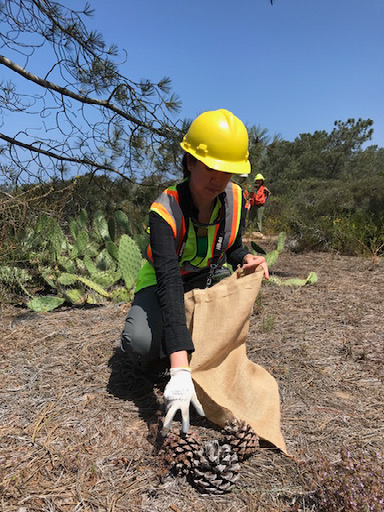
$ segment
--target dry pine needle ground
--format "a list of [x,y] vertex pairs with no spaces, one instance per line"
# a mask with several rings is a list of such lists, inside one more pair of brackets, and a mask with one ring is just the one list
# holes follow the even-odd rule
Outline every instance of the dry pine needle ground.
[[[231,494],[221,497],[203,497],[185,480],[162,476],[154,443],[164,381],[134,376],[130,365],[112,347],[120,335],[126,313],[126,306],[110,306],[88,309],[67,309],[46,314],[35,314],[21,308],[2,307],[0,323],[1,379],[0,408],[0,509],[6,512],[67,512],[71,511],[188,512],[293,511],[318,510],[307,505],[306,497],[313,488],[311,466],[321,454],[331,462],[337,460],[342,445],[372,446],[383,450],[383,353],[384,309],[382,295],[384,280],[382,264],[372,267],[367,260],[318,254],[296,255],[284,252],[273,270],[282,278],[287,274],[305,278],[310,271],[317,271],[319,281],[316,286],[296,289],[263,285],[260,297],[255,304],[247,345],[250,359],[264,366],[278,380],[282,401],[282,429],[292,458],[264,448],[241,465],[240,482]],[[217,438],[219,432],[209,423],[193,416],[192,427],[205,440]]]

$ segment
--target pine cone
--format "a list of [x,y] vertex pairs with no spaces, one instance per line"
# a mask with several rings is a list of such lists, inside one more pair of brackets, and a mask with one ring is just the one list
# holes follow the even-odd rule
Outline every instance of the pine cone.
[[159,453],[161,460],[160,462],[166,467],[178,474],[187,475],[192,468],[194,460],[199,459],[199,455],[203,448],[198,435],[191,433],[182,433],[178,434],[173,432],[169,432],[166,437]]
[[242,420],[235,418],[231,421],[227,421],[222,431],[224,435],[225,442],[231,446],[233,451],[237,454],[239,461],[242,461],[254,454],[259,446],[259,437],[249,424]]
[[194,461],[194,467],[191,474],[195,486],[202,494],[223,494],[230,491],[239,477],[238,473],[240,468],[237,455],[233,452],[230,446],[226,444],[222,445],[215,439],[205,445],[202,453],[200,454],[199,459]]

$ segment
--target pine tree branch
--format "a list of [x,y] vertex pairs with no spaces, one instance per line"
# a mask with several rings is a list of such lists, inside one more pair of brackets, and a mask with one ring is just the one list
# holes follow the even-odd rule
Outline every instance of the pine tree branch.
[[65,157],[56,153],[39,148],[30,144],[24,143],[12,137],[10,137],[4,134],[0,133],[0,139],[5,141],[12,145],[15,145],[23,148],[35,153],[41,154],[54,159],[58,161],[64,161],[69,162],[76,163],[89,166],[94,168],[98,170],[104,170],[112,172],[117,174],[121,177],[127,180],[132,183],[135,182],[129,178],[115,168],[111,166],[100,164],[96,162],[86,158]]
[[134,117],[117,107],[109,101],[89,97],[78,94],[64,87],[62,87],[48,80],[39,77],[27,71],[23,68],[6,57],[1,55],[0,56],[0,64],[4,65],[24,78],[33,82],[49,90],[53,90],[63,96],[69,97],[81,103],[86,104],[98,105],[99,106],[104,107],[116,113],[128,121],[136,125],[146,129],[155,134],[166,137],[169,136],[169,131],[158,129]]
[[[69,32],[68,27],[58,22],[58,19],[52,15],[52,8],[49,9],[44,6],[43,3],[37,0],[34,0],[34,3],[38,10],[49,19],[52,24],[52,27],[55,27],[59,32],[68,36]],[[96,57],[96,53],[92,51],[87,45],[87,41],[82,36],[84,31],[74,31],[72,30],[70,34],[71,39],[75,40],[80,46],[93,56]],[[81,26],[84,26],[81,21]],[[84,10],[82,14],[85,14]]]

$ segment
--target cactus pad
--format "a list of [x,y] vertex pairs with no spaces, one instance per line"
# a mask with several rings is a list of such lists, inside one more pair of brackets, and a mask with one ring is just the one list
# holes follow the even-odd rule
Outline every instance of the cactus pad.
[[37,297],[33,299],[27,303],[27,307],[33,311],[38,312],[44,312],[51,311],[63,304],[66,299],[54,296],[40,296],[42,297]]
[[127,290],[132,289],[136,281],[138,273],[141,267],[142,263],[142,259],[140,251],[135,242],[127,235],[122,235],[120,240],[118,258],[119,264],[119,268],[122,274]]

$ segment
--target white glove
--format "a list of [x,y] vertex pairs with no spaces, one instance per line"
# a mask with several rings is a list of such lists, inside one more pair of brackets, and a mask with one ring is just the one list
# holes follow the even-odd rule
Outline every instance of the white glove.
[[189,407],[191,402],[200,416],[205,416],[203,409],[196,395],[191,375],[191,370],[188,368],[172,368],[170,371],[171,377],[165,388],[163,397],[166,405],[166,416],[163,425],[162,434],[165,436],[177,411],[180,409],[182,417],[182,430],[185,434],[189,429],[190,422],[189,415]]

